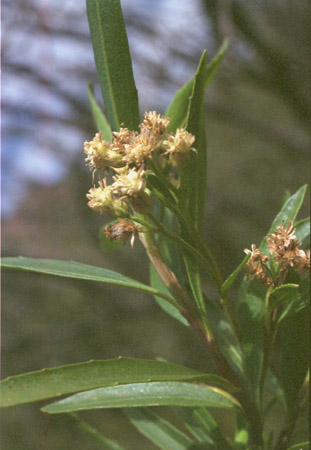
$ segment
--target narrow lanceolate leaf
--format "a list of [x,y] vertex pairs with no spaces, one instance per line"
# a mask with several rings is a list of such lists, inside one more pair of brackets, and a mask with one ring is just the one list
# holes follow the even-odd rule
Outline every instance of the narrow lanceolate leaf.
[[[282,225],[283,221],[287,226],[290,220],[295,221],[295,220],[303,202],[307,187],[308,186],[304,185],[293,195],[288,199],[277,216],[275,218],[269,230],[268,235],[276,231],[277,227]],[[266,253],[268,252],[268,244],[265,237],[262,242],[260,246],[261,252]]]
[[101,282],[118,285],[144,291],[163,298],[170,302],[172,299],[156,289],[115,272],[107,269],[92,266],[72,261],[37,259],[22,257],[7,257],[2,259],[1,264],[2,268],[17,269],[64,277]]
[[138,97],[133,74],[131,58],[129,48],[121,6],[119,0],[87,0],[87,12],[96,65],[98,76],[109,121],[113,130],[118,130],[122,122],[127,127],[132,130],[136,129],[139,123],[139,116]]
[[310,325],[309,320],[311,307],[307,306],[295,314],[286,316],[280,325],[279,338],[276,347],[276,354],[280,356],[276,369],[276,374],[279,382],[285,394],[288,418],[290,420],[295,410],[294,406],[308,371],[309,361],[309,339]]
[[239,294],[238,305],[238,318],[241,342],[243,347],[243,371],[249,383],[254,396],[254,401],[259,401],[259,385],[263,364],[264,332],[264,315],[265,305],[264,301],[266,290],[265,286],[255,279],[251,281],[243,281]]
[[[189,323],[187,321],[175,306],[169,303],[162,298],[157,296],[153,296],[161,308],[168,314],[172,317],[177,320],[185,326],[189,326]],[[157,273],[156,270],[152,264],[150,264],[150,280],[152,287],[164,293],[165,295],[170,296],[170,294],[168,290]]]
[[[296,223],[295,224],[295,235],[298,240],[303,241],[310,241],[310,217],[308,217]],[[305,245],[308,242],[304,242]]]
[[237,277],[240,273],[242,271],[251,255],[249,254],[245,256],[243,260],[240,264],[234,271],[226,280],[223,284],[221,288],[221,294],[224,295],[234,283]]
[[206,144],[204,114],[205,73],[207,57],[205,51],[202,56],[200,61],[193,85],[193,89],[190,99],[187,117],[187,130],[195,136],[194,146],[197,152],[190,151],[190,160],[181,172],[180,183],[180,187],[187,211],[192,219],[195,227],[198,228],[202,225],[203,213],[205,205],[206,195],[206,164],[207,160],[206,153]]
[[92,437],[106,450],[126,450],[116,442],[102,435],[98,430],[82,419],[76,414],[71,412],[70,416],[75,422],[76,426],[86,433],[88,434],[88,436]]
[[112,139],[112,134],[110,126],[108,123],[104,113],[95,98],[93,92],[93,87],[91,83],[88,84],[88,88],[87,90],[90,104],[93,117],[96,125],[96,129],[102,133],[102,138],[106,141],[111,141]]
[[214,375],[206,375],[185,367],[161,361],[146,360],[120,357],[116,359],[101,361],[92,361],[36,371],[10,377],[1,382],[1,407],[5,407],[28,403],[62,395],[105,386],[132,383],[141,383],[149,381],[203,381],[228,388],[226,381]]
[[308,442],[301,442],[303,443],[296,444],[290,447],[288,450],[309,450],[310,448],[310,443]]
[[48,405],[42,408],[42,411],[50,413],[60,413],[84,410],[106,408],[123,408],[153,406],[202,406],[220,408],[231,408],[235,406],[239,407],[238,402],[227,393],[216,388],[212,388],[206,385],[199,385],[187,383],[170,381],[172,382],[159,382],[139,383],[107,387],[84,392],[72,396],[65,399]]
[[204,442],[205,444],[204,448],[208,450],[210,449],[213,450],[232,450],[232,448],[226,440],[222,434],[220,429],[217,423],[209,412],[204,408],[176,408],[177,415],[181,417],[186,427],[199,442]]
[[186,450],[194,444],[194,441],[187,436],[170,423],[159,416],[149,409],[145,408],[132,408],[124,410],[132,423],[138,430],[140,432],[150,440],[158,447],[164,450],[170,449],[171,450]]
[[[189,103],[189,99],[192,93],[195,77],[194,77],[186,83],[183,87],[178,90],[174,98],[168,108],[165,115],[171,119],[169,129],[170,132],[175,132],[177,128],[185,127],[186,118],[188,113]],[[205,68],[205,76],[204,80],[205,84],[204,86],[206,90],[213,79],[222,61],[229,43],[226,39],[222,44],[217,54],[212,60]]]
[[299,285],[291,283],[283,285],[282,285],[273,289],[270,295],[269,302],[270,308],[274,308],[278,306],[283,307],[287,306],[287,304],[296,300],[300,298]]
[[[206,144],[204,124],[204,104],[206,57],[206,50],[202,56],[193,82],[192,91],[189,101],[189,106],[186,120],[188,131],[195,136],[195,142],[194,144],[196,151],[190,151],[190,159],[185,168],[181,170],[180,179],[180,188],[183,200],[183,205],[186,215],[190,217],[195,228],[200,229],[202,224],[206,193]],[[183,254],[187,273],[191,289],[196,303],[199,309],[204,313],[204,303],[199,270],[199,264],[196,258],[188,252],[184,250]],[[187,230],[181,225],[181,235],[184,239],[189,241],[190,237]]]

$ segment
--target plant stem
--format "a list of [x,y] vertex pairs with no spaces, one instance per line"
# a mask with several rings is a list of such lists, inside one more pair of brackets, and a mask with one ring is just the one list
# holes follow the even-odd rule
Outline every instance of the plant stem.
[[170,192],[174,198],[176,202],[177,203],[178,203],[179,193],[178,189],[173,184],[168,181],[167,177],[164,176],[159,168],[156,163],[152,160],[150,160],[150,163],[149,163],[152,170],[156,176],[166,187]]
[[159,231],[165,235],[170,239],[181,245],[181,247],[182,247],[198,259],[201,263],[204,268],[210,273],[211,269],[211,266],[208,260],[194,247],[178,235],[170,232],[162,223],[158,221],[156,217],[149,213],[148,216],[156,225]]
[[231,326],[234,335],[241,350],[243,351],[243,349],[240,336],[238,324],[228,295],[227,291],[225,294],[220,297],[220,302],[222,306],[224,312]]
[[296,425],[300,411],[301,410],[306,399],[306,395],[308,391],[309,379],[309,374],[308,374],[301,388],[294,406],[292,415],[288,419],[286,426],[281,432],[278,440],[273,450],[284,450],[288,449],[290,439]]
[[268,370],[272,352],[278,330],[278,326],[275,320],[275,314],[276,308],[272,312],[269,306],[269,300],[270,294],[274,287],[270,286],[266,294],[265,301],[265,312],[266,310],[265,319],[264,351],[263,358],[263,364],[260,379],[260,403],[262,404],[264,384],[267,371]]
[[146,233],[141,233],[140,238],[146,250],[150,260],[164,284],[178,303],[180,312],[185,317],[207,349],[220,376],[222,376],[230,381],[234,384],[239,385],[237,378],[226,359],[219,350],[213,333],[210,327],[207,329],[208,322],[204,323],[197,310],[185,291],[180,284],[176,276],[167,266],[162,257],[151,233]]

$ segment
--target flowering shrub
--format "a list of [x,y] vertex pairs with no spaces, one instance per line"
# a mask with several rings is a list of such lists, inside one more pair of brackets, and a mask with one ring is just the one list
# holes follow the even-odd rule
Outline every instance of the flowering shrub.
[[[308,219],[296,221],[306,190],[305,185],[287,199],[259,248],[253,243],[239,266],[224,280],[217,263],[202,235],[206,196],[206,148],[204,124],[204,93],[222,60],[227,44],[223,45],[214,59],[208,65],[204,51],[194,78],[177,92],[164,117],[154,111],[146,112],[140,124],[138,101],[120,2],[105,0],[87,0],[87,8],[97,70],[105,104],[108,121],[89,88],[90,103],[98,131],[92,140],[84,144],[86,162],[92,173],[93,186],[87,194],[89,208],[101,214],[106,214],[113,220],[102,230],[105,238],[123,245],[140,240],[150,261],[150,286],[106,269],[68,261],[37,260],[30,258],[3,258],[2,267],[113,284],[143,291],[153,295],[159,306],[184,326],[191,327],[206,351],[206,357],[213,363],[214,373],[206,373],[160,360],[126,358],[80,363],[23,374],[7,378],[1,384],[2,406],[7,407],[66,395],[70,396],[40,408],[45,413],[60,414],[100,408],[122,408],[136,428],[160,449],[279,450],[308,449],[308,442],[297,442],[295,431],[307,398],[308,375],[309,279],[310,253],[305,247],[309,232]],[[73,419],[107,449],[123,449],[119,444],[105,437],[75,414]],[[175,406],[184,429],[178,428],[146,406]],[[215,418],[212,412],[214,408],[230,410],[234,419],[230,427]],[[271,413],[274,407],[284,410],[281,429],[270,429]],[[216,293],[214,298],[208,298],[201,282],[202,273],[206,274]],[[239,281],[240,285],[238,297],[233,299],[229,289]]]

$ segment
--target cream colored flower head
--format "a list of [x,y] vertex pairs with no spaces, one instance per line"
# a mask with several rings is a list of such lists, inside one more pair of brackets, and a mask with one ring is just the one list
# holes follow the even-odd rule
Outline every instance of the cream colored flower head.
[[135,195],[141,192],[145,188],[146,182],[144,178],[145,171],[142,166],[139,170],[134,168],[127,171],[129,172],[119,174],[119,175],[113,177],[115,182],[111,186],[111,191],[121,197],[130,197]]
[[114,198],[112,191],[111,186],[106,186],[101,181],[99,187],[95,187],[91,188],[86,196],[89,199],[88,206],[101,214],[105,213],[114,218],[117,217],[129,217],[129,208],[127,204],[123,201],[119,199]]
[[111,186],[105,186],[101,183],[100,186],[91,188],[86,196],[89,199],[88,206],[97,211],[101,213],[106,212],[110,212],[113,207],[114,198],[113,198],[111,190]]
[[103,140],[101,133],[97,133],[92,141],[86,142],[84,144],[84,153],[87,155],[86,160],[87,164],[91,170],[101,169],[108,166],[113,167],[118,167],[123,164],[122,160],[122,156],[117,152],[110,148],[110,143]]
[[123,161],[128,165],[134,165],[137,167],[139,167],[145,162],[152,157],[152,152],[157,147],[158,143],[155,138],[145,134],[146,133],[142,133],[135,136],[135,138],[131,144],[125,145],[125,153],[123,157]]
[[184,129],[177,129],[175,134],[171,134],[167,136],[167,140],[163,140],[163,146],[167,152],[164,153],[169,154],[169,158],[172,165],[178,168],[182,168],[188,163],[190,150],[194,150],[192,146],[195,140],[195,137]]
[[167,140],[164,140],[163,143],[167,153],[187,153],[191,149],[193,144],[195,140],[195,136],[185,130],[186,129],[180,128],[182,129],[177,129],[175,134],[171,134],[167,136]]
[[159,114],[156,113],[156,111],[152,111],[148,112],[145,112],[144,119],[140,127],[142,130],[144,129],[155,134],[162,135],[168,127],[169,126],[170,120],[168,117],[164,117]]
[[132,146],[135,142],[135,137],[136,139],[137,132],[131,131],[127,128],[121,127],[119,131],[117,132],[113,132],[113,140],[111,144],[111,149],[116,151],[123,155],[126,153],[126,150],[128,146]]

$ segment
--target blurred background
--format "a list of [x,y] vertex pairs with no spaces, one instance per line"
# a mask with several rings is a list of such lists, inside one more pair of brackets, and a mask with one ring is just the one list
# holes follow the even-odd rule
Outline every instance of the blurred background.
[[[258,0],[251,2],[244,0],[122,0],[142,115],[145,110],[165,111],[174,94],[195,72],[202,51],[207,47],[209,58],[213,57],[225,36],[230,38],[230,45],[222,67],[206,94],[206,123],[208,146],[208,183],[205,236],[226,277],[243,259],[243,249],[255,241],[258,245],[280,207],[287,189],[292,193],[309,180],[310,60],[309,56],[310,40],[309,28],[310,4],[305,0]],[[92,138],[96,130],[90,112],[86,90],[87,82],[94,82],[97,99],[101,102],[89,33],[84,0],[57,2],[50,0],[2,0],[2,254],[73,260],[112,269],[144,282],[148,282],[148,264],[140,243],[107,253],[99,246],[98,231],[106,219],[88,209],[85,194],[91,186],[91,175],[84,165],[83,142]],[[149,296],[111,286],[26,273],[2,271],[2,377],[42,368],[94,359],[114,358],[120,355],[153,359],[160,357],[201,370],[210,370],[204,351],[191,332],[165,314]],[[39,450],[100,448],[77,430],[70,417],[49,417],[39,412],[39,404],[6,410],[2,417],[2,450]],[[117,410],[92,412],[87,418],[109,437],[116,438],[128,448],[156,448],[138,435]],[[304,205],[301,217],[308,215],[308,204]]]

